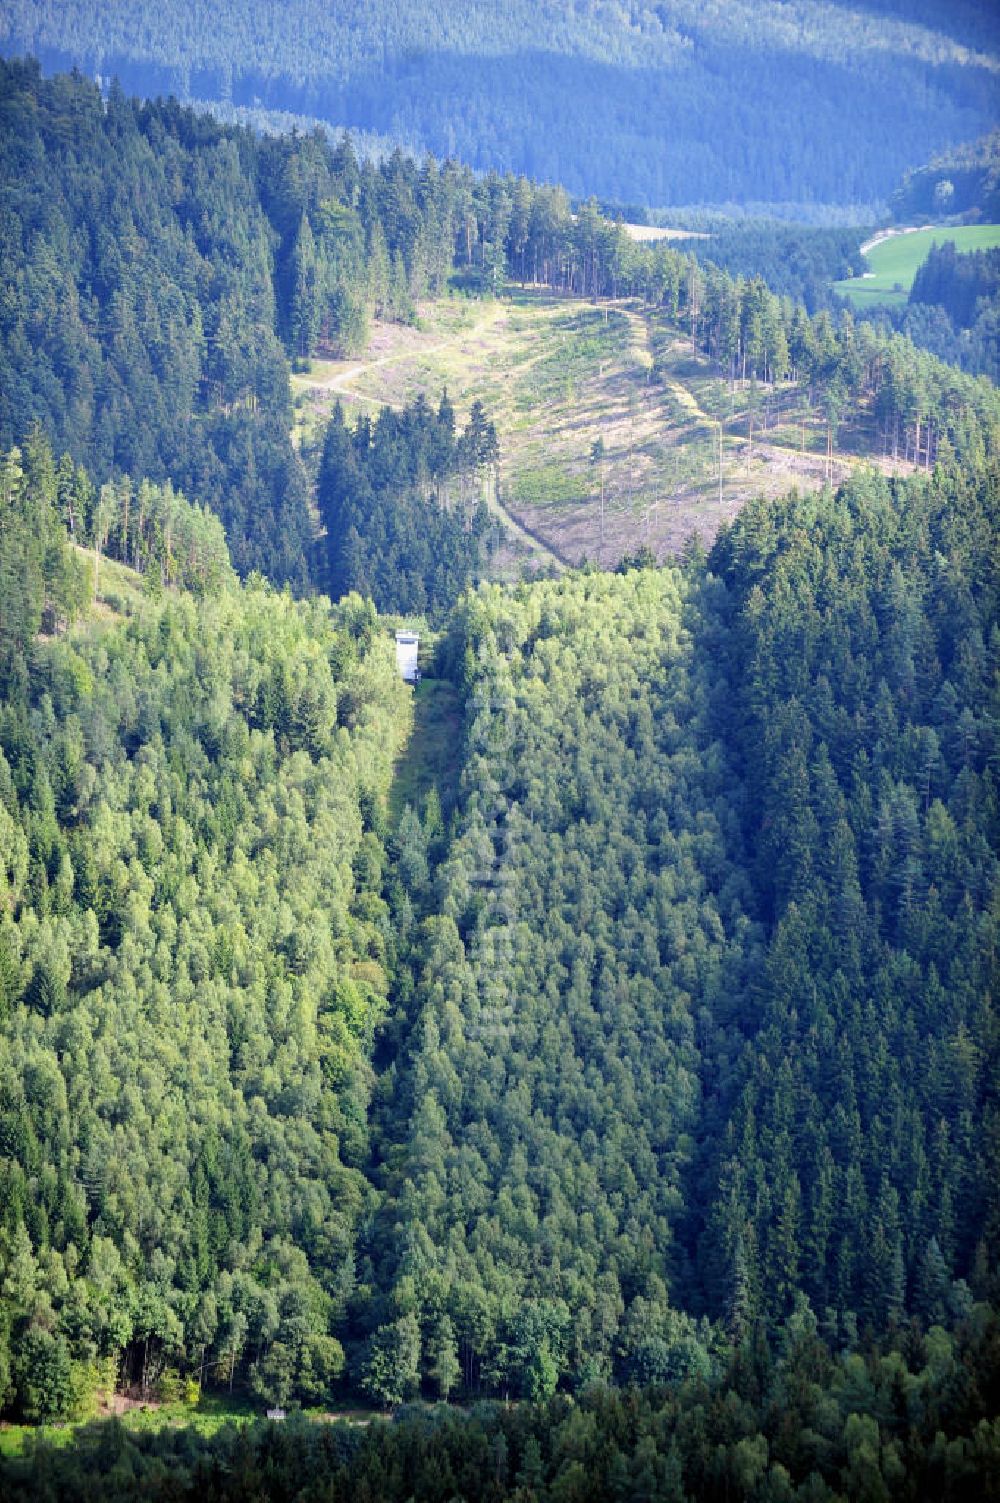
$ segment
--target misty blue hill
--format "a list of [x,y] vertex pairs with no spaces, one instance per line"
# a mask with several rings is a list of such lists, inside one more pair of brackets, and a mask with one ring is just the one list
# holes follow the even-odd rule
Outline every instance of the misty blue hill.
[[1000,21],[991,7],[935,1],[870,0],[865,4],[674,0],[613,5],[581,0],[515,0],[501,8],[483,0],[329,5],[322,0],[267,6],[221,0],[207,26],[184,0],[68,0],[57,7],[39,0],[9,0],[0,19],[0,48],[9,55],[34,53],[47,69],[75,65],[146,95],[165,93],[317,118],[392,137],[439,155],[454,154],[474,167],[517,170],[582,191],[647,205],[755,200],[867,204],[887,198],[906,168],[997,124]]

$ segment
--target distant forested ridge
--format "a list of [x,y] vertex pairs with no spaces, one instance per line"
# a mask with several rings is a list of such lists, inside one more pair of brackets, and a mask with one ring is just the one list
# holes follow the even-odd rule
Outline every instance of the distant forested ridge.
[[947,221],[994,223],[1000,219],[1000,132],[995,131],[980,139],[940,154],[925,166],[907,172],[891,201],[894,217],[901,223],[945,221],[938,244],[931,251],[915,279],[906,309],[876,309],[875,320],[894,327],[938,358],[974,374],[984,374],[996,383],[1000,378],[1000,324],[995,251],[960,253],[948,241]]
[[230,0],[213,8],[211,26],[198,25],[180,0],[43,5],[37,0],[10,0],[0,38],[5,51],[38,53],[50,68],[75,64],[149,96],[170,93],[292,112],[382,133],[443,156],[458,156],[478,170],[507,169],[567,184],[569,190],[653,204],[763,200],[869,204],[886,198],[907,167],[997,124],[996,75],[1000,33],[991,7],[927,0],[918,6],[899,0],[859,8],[829,0],[807,7],[734,0],[707,8],[696,0],[646,0],[624,7],[516,0],[508,6],[378,2],[335,8],[318,0],[261,9]]

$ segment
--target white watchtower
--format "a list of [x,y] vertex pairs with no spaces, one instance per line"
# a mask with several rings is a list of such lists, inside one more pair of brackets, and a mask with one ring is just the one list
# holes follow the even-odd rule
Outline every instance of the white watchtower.
[[408,630],[400,630],[395,633],[397,667],[404,682],[414,684],[418,682],[420,677],[418,662],[419,637],[416,632]]

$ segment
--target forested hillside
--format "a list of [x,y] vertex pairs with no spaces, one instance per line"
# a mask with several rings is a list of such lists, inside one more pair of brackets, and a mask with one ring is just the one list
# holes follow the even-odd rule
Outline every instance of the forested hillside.
[[3,282],[0,444],[22,441],[31,423],[41,420],[58,453],[68,450],[102,482],[121,472],[171,480],[220,512],[239,568],[262,567],[273,579],[305,583],[310,545],[304,476],[291,446],[287,364],[275,327],[271,226],[250,193],[237,138],[168,105],[142,112],[116,93],[105,108],[95,88],[70,77],[42,86],[30,70],[4,67],[0,85],[3,113]]
[[[691,216],[692,227],[709,231],[677,246],[737,278],[762,278],[771,292],[802,302],[812,315],[823,309],[836,313],[852,293],[865,297],[857,311],[877,327],[892,327],[937,359],[974,375],[987,375],[995,385],[1000,375],[997,330],[996,252],[955,246],[955,230],[946,223],[936,233],[931,251],[911,289],[907,305],[889,291],[890,276],[871,293],[872,283],[856,281],[845,289],[845,279],[864,276],[866,262],[859,249],[867,234],[859,229],[816,229],[770,221],[720,220],[713,216]],[[993,203],[984,191],[980,196],[985,208],[970,209],[970,194],[963,192],[960,203],[953,202],[948,179],[936,202],[927,201],[924,213],[939,219],[964,210],[967,221],[988,223],[1000,217],[1000,204]],[[984,157],[981,182],[1000,180],[996,155]],[[919,217],[909,197],[901,201],[901,218]],[[887,287],[883,304],[881,286]]]
[[891,488],[862,479],[837,494],[748,511],[718,545],[710,562],[725,590],[731,649],[730,743],[741,774],[747,869],[769,942],[738,1018],[749,1045],[734,1075],[718,1075],[717,1192],[708,1219],[704,1269],[728,1272],[734,1316],[763,1304],[776,1316],[802,1287],[815,1308],[837,1313],[848,1340],[853,1319],[877,1325],[908,1308],[937,1319],[961,1293],[946,1280],[955,1273],[976,1288],[997,1247],[995,1057],[990,1001],[996,979],[990,908],[998,872],[991,656],[1000,642],[996,571],[998,476],[977,479],[946,468],[931,482]]
[[391,1100],[406,1103],[405,1129],[386,1184],[397,1201],[374,1248],[399,1319],[376,1339],[399,1342],[404,1323],[419,1316],[431,1378],[443,1312],[459,1341],[466,1383],[536,1396],[572,1373],[654,1382],[710,1367],[711,1338],[678,1311],[705,1312],[735,1334],[780,1323],[805,1293],[835,1343],[910,1311],[939,1320],[962,1299],[955,1277],[986,1293],[995,1221],[996,1122],[988,1105],[996,1070],[989,1016],[997,834],[987,660],[997,641],[995,477],[985,485],[945,475],[893,491],[869,478],[838,494],[747,510],[701,571],[631,571],[473,597],[457,614],[448,653],[466,688],[469,722],[460,829],[433,883],[410,881],[410,901],[435,915],[415,938],[416,1007]]
[[863,274],[865,262],[858,248],[864,236],[857,228],[807,228],[798,224],[787,225],[775,220],[723,219],[714,216],[694,217],[690,228],[703,233],[679,247],[728,272],[732,277],[762,278],[772,292],[803,304],[811,314],[834,305],[829,283],[844,277]]
[[945,465],[904,485],[864,475],[839,492],[747,508],[706,560],[471,593],[453,614],[437,662],[465,706],[458,803],[446,826],[436,790],[386,838],[384,798],[407,718],[386,632],[361,600],[297,605],[257,583],[179,594],[152,564],[142,591],[116,566],[113,614],[87,614],[93,580],[60,521],[56,470],[39,445],[6,461],[2,534],[6,580],[28,559],[37,584],[8,667],[2,722],[3,1239],[5,1402],[27,1419],[75,1412],[114,1373],[147,1394],[169,1378],[236,1383],[270,1399],[330,1402],[341,1380],[383,1404],[425,1394],[543,1398],[600,1380],[634,1384],[720,1381],[732,1346],[775,1339],[791,1318],[834,1352],[969,1320],[997,1293],[996,851],[997,473]]
[[[597,206],[523,175],[394,152],[375,163],[321,131],[271,138],[27,63],[0,63],[0,1426],[3,1496],[383,1498],[847,1503],[995,1495],[1000,1439],[1000,1059],[995,1005],[1000,934],[1000,396],[992,382],[941,362],[890,327],[854,320],[819,289],[850,255],[850,236],[753,225],[710,241],[641,243]],[[233,4],[203,28],[174,5],[43,9],[21,0],[1,23],[56,48],[95,45],[198,86],[349,100],[367,76],[407,76],[422,132],[424,85],[468,140],[499,142],[489,112],[458,114],[447,78],[519,77],[499,121],[572,65],[581,152],[599,135],[617,186],[632,127],[603,113],[662,94],[643,131],[667,176],[730,171],[713,131],[782,90],[796,119],[807,89],[816,117],[766,169],[817,191],[838,170],[824,118],[835,77],[844,151],[897,96],[897,145],[991,115],[998,28],[978,6],[875,0],[868,6],[541,6],[547,45],[527,62],[511,43],[524,8],[275,8],[252,38]],[[907,319],[948,322],[956,345],[995,345],[996,253],[964,259],[945,246],[917,275]],[[364,1425],[212,1430],[204,1399],[229,1415],[365,1405]],[[709,75],[718,106],[699,158],[687,133],[664,155],[658,131],[681,104],[695,123]],[[392,635],[402,616],[421,625],[421,682],[401,683]],[[51,1448],[27,1427],[100,1418]],[[740,170],[764,170],[758,133]],[[206,1425],[174,1434],[182,1404]]]
[[[0,1097],[2,1101],[0,1390],[29,1419],[69,1412],[117,1374],[148,1388],[201,1351],[219,1380],[239,1366],[266,1388],[276,1372],[322,1399],[344,1364],[332,1327],[353,1291],[352,1253],[357,1221],[372,1197],[365,1178],[371,1042],[387,996],[379,825],[393,752],[405,728],[404,692],[370,602],[294,604],[259,581],[243,590],[217,577],[205,595],[136,588],[137,578],[104,564],[103,612],[68,631],[58,623],[86,611],[90,584],[60,525],[44,459],[12,453],[4,459],[1,525],[5,640],[15,567],[35,582],[24,593],[33,614],[7,660],[0,723]],[[45,602],[52,601],[46,637],[33,636]]]
[[[468,719],[460,828],[433,883],[409,880],[408,897],[429,920],[412,936],[415,994],[392,1085],[393,1120],[386,1130],[403,1149],[387,1160],[389,1205],[373,1252],[398,1321],[376,1333],[379,1352],[416,1314],[427,1337],[431,1375],[439,1342],[457,1340],[465,1388],[541,1397],[565,1375],[646,1381],[708,1367],[710,1336],[670,1307],[668,1291],[684,1253],[673,1240],[699,1109],[699,1060],[692,1019],[740,970],[741,914],[717,909],[715,891],[738,879],[715,808],[728,786],[725,754],[708,755],[712,665],[698,658],[684,616],[692,612],[691,589],[676,571],[635,571],[623,577],[596,574],[504,595],[497,590],[470,598],[458,611],[447,648],[451,669],[464,684]],[[383,1373],[369,1363],[365,1382],[382,1397]]]
[[757,200],[867,204],[886,198],[907,167],[997,124],[995,79],[1000,45],[996,16],[988,5],[888,0],[858,8],[833,0],[807,6],[732,0],[707,7],[696,0],[641,0],[626,7],[555,0],[493,4],[374,3],[334,7],[317,1],[260,9],[232,0],[212,7],[212,25],[200,25],[179,0],[167,3],[70,0],[56,7],[29,0],[9,0],[0,32],[4,52],[39,54],[50,67],[75,64],[108,78],[117,72],[129,89],[284,110],[394,136],[412,147],[463,159],[478,170],[509,169],[565,184],[572,191],[656,205]]
[[1000,291],[1000,250],[976,251],[960,254],[945,232],[942,245],[934,248],[917,273],[910,291],[910,303],[935,304],[945,307],[957,328],[970,328],[989,305],[995,304]]
[[447,178],[397,157],[380,172],[359,166],[348,143],[335,152],[321,137],[278,140],[221,127],[173,104],[140,106],[115,91],[105,106],[96,88],[76,76],[43,83],[33,68],[3,65],[3,312],[0,316],[0,443],[23,442],[33,423],[40,420],[58,454],[67,451],[101,483],[125,473],[173,482],[221,515],[236,567],[305,589],[315,568],[306,476],[293,444],[287,358],[362,342],[368,316],[410,317],[414,298],[439,291],[452,267],[462,203],[471,215],[472,174],[456,171]]

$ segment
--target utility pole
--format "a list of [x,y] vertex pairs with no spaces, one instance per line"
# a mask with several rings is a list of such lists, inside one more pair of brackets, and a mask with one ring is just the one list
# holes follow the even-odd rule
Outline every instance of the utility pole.
[[600,492],[600,531],[599,554],[599,566],[603,569],[604,557],[604,524],[605,502],[605,471],[604,467],[605,453],[605,446],[602,438],[598,437],[593,443],[590,453],[591,464],[599,468]]
[[718,423],[719,441],[719,504],[721,509],[723,499],[723,424],[721,418]]

